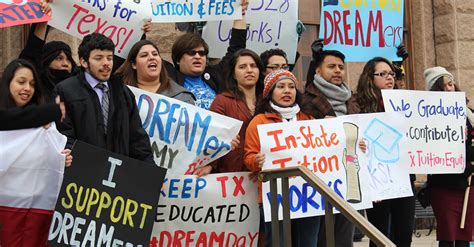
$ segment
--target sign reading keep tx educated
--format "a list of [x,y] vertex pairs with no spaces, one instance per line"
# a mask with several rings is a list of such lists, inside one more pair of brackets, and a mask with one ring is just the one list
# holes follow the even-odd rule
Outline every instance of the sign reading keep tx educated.
[[165,23],[174,22],[188,22],[211,21],[242,19],[242,9],[240,4],[240,0],[152,0],[152,22],[161,22]]
[[165,180],[156,214],[152,237],[150,241],[150,247],[165,246],[257,246],[260,217],[258,202],[257,183],[250,181],[248,172],[240,172],[238,173],[230,173],[210,174],[199,178],[195,176],[179,176]]
[[69,1],[55,1],[50,4],[52,11],[52,18],[49,24],[54,27],[62,31],[79,38],[91,33],[97,32],[105,35],[112,39],[115,45],[115,54],[125,59],[130,49],[141,37],[143,33],[141,29],[145,19],[151,17],[150,2],[146,1],[113,0],[107,1],[89,1],[71,0]]
[[[283,50],[287,53],[289,63],[294,63],[296,55],[298,37],[297,33],[298,11],[298,0],[258,0],[254,1],[249,1],[246,18],[248,24],[247,37],[247,48],[259,53],[269,49],[279,48]],[[232,21],[218,21],[214,22],[207,22],[202,36],[210,46],[209,57],[220,58],[224,56],[228,47],[231,34]]]
[[[401,116],[401,112],[399,118],[393,118],[393,113],[375,113],[343,116],[335,118],[319,120],[301,121],[289,123],[267,124],[258,126],[261,145],[261,152],[266,154],[266,158],[262,169],[271,169],[295,166],[305,166],[327,183],[329,187],[356,209],[363,209],[372,207],[372,201],[409,196],[412,196],[409,175],[405,167],[407,157],[402,157],[398,151],[403,149],[407,141],[399,131],[406,122]],[[320,215],[324,215],[324,198],[310,186],[300,177],[290,178],[290,213],[292,218],[299,218]],[[265,220],[270,222],[270,196],[269,183],[263,183],[263,202],[265,213]],[[368,148],[365,153],[360,150],[358,142],[364,138]]]
[[241,121],[212,112],[187,103],[158,94],[151,93],[134,87],[129,87],[135,96],[142,121],[142,125],[149,135],[155,162],[159,166],[169,169],[168,173],[168,177],[172,177],[180,175],[190,175],[198,167],[204,166],[224,155],[230,151],[232,139],[237,136],[242,124]]
[[324,39],[324,50],[338,50],[345,54],[346,61],[353,62],[361,61],[365,62],[376,56],[381,56],[393,61],[397,61],[401,59],[396,56],[396,47],[403,43],[403,20],[404,0],[382,0],[364,1],[330,0],[323,0],[319,37]]
[[72,165],[65,169],[65,175],[50,228],[48,240],[50,245],[55,246],[147,246],[151,235],[159,197],[164,178],[166,174],[166,169],[104,150],[76,140],[72,153],[74,158]]
[[382,90],[385,109],[388,112],[404,111],[403,115],[409,122],[403,132],[407,137],[411,144],[404,155],[409,157],[409,172],[415,174],[463,173],[465,166],[465,139],[466,111],[469,110],[466,106],[465,92],[434,92],[403,90]]
[[51,17],[43,13],[42,8],[40,4],[41,0],[23,0],[19,1],[9,0],[0,0],[0,28],[3,28],[11,26],[40,22],[44,22],[49,21]]

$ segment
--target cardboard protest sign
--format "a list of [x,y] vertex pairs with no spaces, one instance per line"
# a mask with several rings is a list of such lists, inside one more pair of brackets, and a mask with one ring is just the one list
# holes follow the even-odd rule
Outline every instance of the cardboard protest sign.
[[[363,209],[372,207],[372,201],[408,196],[412,195],[408,172],[403,164],[407,161],[396,151],[403,150],[406,140],[399,131],[406,122],[402,117],[393,119],[393,114],[383,113],[351,115],[328,119],[293,122],[289,123],[267,124],[258,126],[261,148],[261,152],[265,153],[266,157],[263,169],[272,169],[293,166],[305,166],[326,182],[334,191],[356,209]],[[324,198],[310,186],[300,177],[290,178],[290,213],[292,218],[299,218],[320,215],[324,215]],[[269,183],[263,183],[263,201],[266,222],[271,220],[270,209],[270,194]],[[359,142],[364,139],[368,148],[365,153],[359,148]],[[382,159],[390,156],[392,160]]]
[[387,1],[383,0],[363,1],[325,0],[321,1],[322,5],[319,37],[324,39],[324,50],[337,50],[346,55],[346,61],[353,62],[361,61],[365,62],[376,56],[381,56],[393,61],[402,60],[396,54],[396,47],[403,43],[403,20],[404,0],[396,0]]
[[50,4],[52,11],[52,18],[49,24],[54,27],[73,36],[80,38],[88,34],[96,32],[106,35],[113,41],[116,47],[115,54],[125,59],[130,49],[141,37],[143,33],[141,29],[146,18],[151,18],[150,1],[126,1],[122,0],[100,1],[86,1],[72,0],[70,1],[55,1]]
[[40,22],[44,22],[49,21],[51,17],[43,13],[42,8],[40,4],[42,0],[0,0],[0,28],[3,28],[11,26]]
[[167,178],[162,189],[160,201],[157,210],[150,247],[165,246],[257,246],[260,215],[258,204],[257,184],[249,180],[249,172],[240,172],[238,173],[229,173],[211,174],[199,178],[195,176],[179,176],[172,178]]
[[152,14],[152,22],[161,22],[165,23],[174,22],[188,22],[211,21],[242,19],[242,8],[240,4],[240,0],[176,0],[172,1],[168,0],[151,0],[152,4],[151,6]]
[[[252,50],[259,54],[264,51],[270,49],[279,48],[283,50],[287,53],[289,63],[294,63],[296,54],[298,38],[297,32],[298,12],[298,0],[276,0],[270,1],[261,0],[257,1],[249,1],[249,4],[246,16],[246,20],[248,24],[247,37],[247,48]],[[224,56],[229,43],[232,25],[232,21],[219,21],[217,22],[208,22],[204,28],[202,36],[209,45],[210,49],[209,53],[209,57],[220,58]]]
[[49,244],[53,246],[94,246],[98,245],[115,246],[147,246],[151,235],[161,187],[166,173],[166,169],[104,150],[76,140],[72,153],[74,158],[72,166],[66,169],[63,183],[53,217],[49,233]]
[[386,112],[404,111],[403,117],[409,120],[409,124],[403,129],[403,133],[408,139],[409,145],[407,151],[403,154],[408,157],[407,169],[413,174],[463,173],[465,166],[465,139],[466,111],[469,110],[466,106],[465,92],[434,92],[403,90],[382,90],[383,98]]
[[169,169],[168,176],[171,177],[178,175],[192,174],[196,168],[206,165],[229,152],[231,148],[231,141],[238,133],[242,124],[242,121],[227,117],[162,95],[152,93],[133,87],[129,87],[135,96],[142,121],[142,125],[149,135],[156,164],[162,167]]

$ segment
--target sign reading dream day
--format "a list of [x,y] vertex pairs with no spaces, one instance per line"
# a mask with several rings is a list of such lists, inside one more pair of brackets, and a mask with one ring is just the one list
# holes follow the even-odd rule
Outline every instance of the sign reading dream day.
[[147,132],[149,136],[155,161],[157,165],[168,169],[168,177],[191,174],[196,168],[201,167],[221,157],[230,151],[232,139],[237,135],[243,122],[238,120],[215,113],[181,101],[158,94],[152,93],[133,87],[129,87],[134,94],[136,99],[143,127]]
[[386,112],[394,112],[403,111],[403,117],[409,120],[407,125],[403,132],[411,144],[405,154],[409,159],[407,168],[411,174],[430,174],[453,173],[463,173],[465,166],[466,155],[465,151],[466,111],[469,110],[466,106],[465,92],[434,92],[403,90],[382,90],[383,99]]
[[257,183],[250,181],[248,172],[240,172],[238,173],[228,173],[210,174],[202,177],[190,176],[180,176],[165,179],[161,193],[160,200],[157,210],[150,247],[165,246],[257,246],[260,216],[258,204]]
[[322,2],[319,38],[320,37],[324,39],[324,46],[325,50],[337,50],[342,52],[346,57],[346,61],[361,61],[365,62],[376,56],[381,56],[393,61],[402,60],[396,54],[396,47],[403,43],[403,20],[404,0],[390,1],[383,0],[363,1],[325,0]]
[[65,170],[65,175],[54,213],[49,233],[49,244],[53,246],[147,246],[151,235],[160,192],[166,173],[166,169],[104,150],[76,140],[72,152],[73,158],[73,164]]

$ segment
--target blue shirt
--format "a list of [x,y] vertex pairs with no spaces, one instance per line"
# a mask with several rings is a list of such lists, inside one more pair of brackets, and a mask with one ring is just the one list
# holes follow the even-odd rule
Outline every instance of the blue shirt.
[[196,99],[195,104],[199,107],[204,109],[209,110],[211,105],[213,101],[216,96],[216,92],[207,84],[202,80],[201,76],[194,77],[192,76],[186,76],[185,79],[184,83],[184,87],[194,95]]

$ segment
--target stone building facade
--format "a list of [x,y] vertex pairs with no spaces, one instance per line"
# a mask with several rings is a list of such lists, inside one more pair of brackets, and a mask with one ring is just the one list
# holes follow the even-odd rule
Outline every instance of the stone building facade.
[[[445,67],[455,76],[456,80],[461,87],[474,102],[474,65],[471,61],[474,57],[474,0],[405,0],[405,15],[404,42],[410,53],[410,56],[405,65],[408,75],[408,86],[412,89],[425,90],[425,85],[423,75],[423,69],[437,65]],[[317,37],[320,19],[320,0],[299,0],[300,9],[299,13],[300,19],[305,25],[307,31],[303,34],[298,47],[301,56],[295,69],[295,73],[303,82],[307,66],[311,58],[310,44]],[[28,32],[28,26],[20,26],[0,29],[0,75],[7,63],[17,56],[24,45]],[[180,32],[175,30],[174,24],[155,24],[149,38],[155,41],[159,45],[161,56],[171,62],[171,48],[172,44]],[[356,85],[364,63],[347,63],[347,80],[353,89]],[[80,40],[78,40],[53,29],[48,38],[64,40],[76,50]]]

